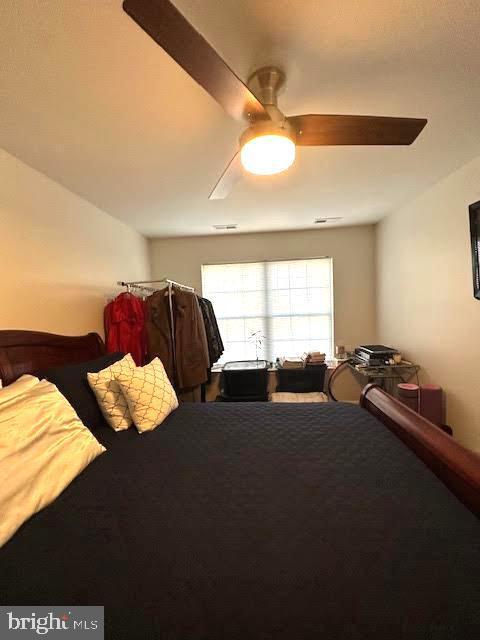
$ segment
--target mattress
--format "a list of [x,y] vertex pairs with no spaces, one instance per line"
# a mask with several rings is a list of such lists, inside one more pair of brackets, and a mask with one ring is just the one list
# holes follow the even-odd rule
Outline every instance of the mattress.
[[480,523],[400,441],[366,411],[350,404],[211,403],[182,405],[155,431],[140,435],[132,429],[117,434],[106,428],[100,435],[108,451],[93,462],[52,505],[32,518],[0,552],[0,605],[105,605],[106,637],[117,640],[143,638],[178,640],[255,639],[425,639],[445,640],[473,638],[480,632]]

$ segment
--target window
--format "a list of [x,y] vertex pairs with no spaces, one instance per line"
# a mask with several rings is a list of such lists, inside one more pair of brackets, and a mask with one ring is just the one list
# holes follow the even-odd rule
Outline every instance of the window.
[[[212,265],[202,265],[202,294],[213,303],[226,351],[219,362],[260,358],[272,361],[281,356],[300,356],[307,351],[324,351],[329,358],[333,355],[332,262],[330,258],[317,259]],[[261,337],[262,345],[256,345],[255,335]]]

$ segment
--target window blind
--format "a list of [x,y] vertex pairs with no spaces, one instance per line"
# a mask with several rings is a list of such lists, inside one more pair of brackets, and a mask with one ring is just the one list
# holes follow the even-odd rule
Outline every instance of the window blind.
[[[330,358],[333,354],[333,309],[332,262],[330,258],[316,258],[316,259],[208,265],[202,265],[202,294],[213,303],[226,351],[219,362],[260,358],[270,360],[285,356],[299,356],[308,351],[323,351]],[[260,338],[261,344],[256,342],[255,337]]]

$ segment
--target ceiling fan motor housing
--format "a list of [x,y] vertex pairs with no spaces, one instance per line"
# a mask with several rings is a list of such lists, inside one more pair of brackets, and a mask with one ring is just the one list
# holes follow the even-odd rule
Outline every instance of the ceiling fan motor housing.
[[290,138],[295,144],[296,140],[296,136],[293,128],[285,118],[284,120],[279,122],[269,121],[260,121],[253,124],[244,131],[240,137],[240,147],[242,147],[248,142],[254,138],[267,135],[277,135]]
[[279,68],[272,66],[266,66],[255,71],[248,80],[248,87],[261,102],[265,106],[277,106],[277,97],[285,85],[285,75]]

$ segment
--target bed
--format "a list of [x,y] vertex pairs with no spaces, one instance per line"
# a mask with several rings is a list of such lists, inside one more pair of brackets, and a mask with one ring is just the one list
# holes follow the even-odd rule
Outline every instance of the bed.
[[[30,519],[0,551],[0,605],[105,605],[106,637],[117,640],[140,638],[214,640],[222,638],[308,640],[312,638],[450,640],[476,637],[480,631],[480,458],[373,385],[364,390],[360,407],[341,403],[307,404],[241,403],[181,404],[157,430],[140,435],[132,429],[117,433],[106,426],[94,434],[108,450],[79,475],[54,503]],[[7,384],[23,373],[38,373],[53,365],[89,360],[103,353],[103,342],[94,334],[73,338],[30,332],[0,331],[0,376]]]

